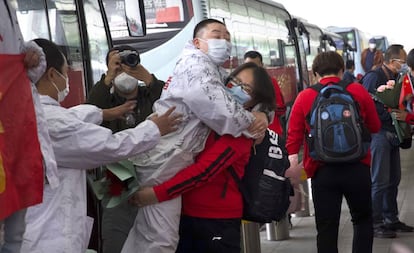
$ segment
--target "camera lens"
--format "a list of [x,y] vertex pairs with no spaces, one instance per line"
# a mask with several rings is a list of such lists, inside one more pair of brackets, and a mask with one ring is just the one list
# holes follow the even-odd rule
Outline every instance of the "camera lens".
[[136,66],[139,62],[139,58],[138,55],[132,54],[128,54],[130,55],[127,55],[125,60],[126,64],[132,67]]
[[138,52],[130,50],[123,50],[125,51],[121,51],[119,54],[121,58],[121,62],[131,67],[135,67],[136,65],[140,63],[140,58]]

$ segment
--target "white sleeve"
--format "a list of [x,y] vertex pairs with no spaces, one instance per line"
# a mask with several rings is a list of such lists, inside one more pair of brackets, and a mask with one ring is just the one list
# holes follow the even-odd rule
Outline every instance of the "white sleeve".
[[153,148],[159,141],[160,137],[160,133],[157,126],[151,120],[146,120],[134,128],[129,129],[113,134],[111,130],[94,124],[82,122],[73,117],[60,118],[48,119],[49,131],[53,145],[57,162],[59,167],[77,169],[89,169],[128,158]]
[[78,119],[81,121],[94,124],[99,125],[102,123],[103,118],[103,114],[102,109],[99,108],[93,105],[87,104],[82,104],[80,105],[74,106],[68,109],[68,111]]
[[200,120],[211,128],[220,135],[226,134],[230,134],[236,137],[241,135],[243,131],[247,129],[254,120],[254,116],[250,112],[246,110],[225,91],[217,66],[213,65],[207,61],[206,57],[191,57],[186,64],[192,67],[186,69],[184,75],[189,77],[187,81],[188,85],[187,94],[183,97],[183,101]]

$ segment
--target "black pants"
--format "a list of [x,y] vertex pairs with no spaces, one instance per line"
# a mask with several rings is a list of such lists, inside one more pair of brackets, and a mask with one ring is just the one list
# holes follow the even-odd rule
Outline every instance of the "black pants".
[[371,192],[371,180],[369,167],[360,163],[346,164],[336,165],[328,164],[318,169],[312,180],[312,190],[317,231],[317,243],[318,253],[338,253],[337,242],[342,200],[345,196],[351,214],[354,232],[353,239],[353,253],[372,253],[373,236]]
[[211,219],[182,216],[180,222],[180,227],[179,231],[180,239],[176,253],[241,253],[241,235],[240,233],[241,219]]

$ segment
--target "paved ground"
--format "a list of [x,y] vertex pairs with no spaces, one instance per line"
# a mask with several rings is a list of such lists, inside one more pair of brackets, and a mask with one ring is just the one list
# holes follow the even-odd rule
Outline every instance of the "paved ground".
[[[260,232],[261,242],[261,253],[290,253],[295,252],[312,253],[316,253],[316,233],[314,217],[297,217],[292,218],[293,228],[289,230],[289,239],[278,241],[268,241],[266,237],[266,231]],[[410,225],[414,225],[414,158],[414,149],[408,150],[401,150],[402,172],[402,180],[400,184],[398,202],[400,213],[400,219],[404,222]],[[412,253],[409,251],[397,251],[391,249],[393,244],[401,244],[414,251],[414,233],[399,233],[396,239],[374,239],[373,253]],[[349,213],[346,204],[343,204],[341,219],[341,225],[339,234],[339,253],[352,253],[352,241],[353,231]],[[310,211],[312,214],[312,205]]]
[[[260,232],[260,245],[261,251],[252,251],[244,253],[295,253],[299,252],[308,253],[316,253],[316,239],[315,241],[316,232],[314,222],[314,217],[309,216],[305,217],[292,217],[293,228],[289,230],[289,238],[285,240],[275,241],[268,241],[266,231]],[[400,213],[400,219],[410,225],[414,225],[414,159],[410,159],[414,156],[414,149],[402,150],[401,160],[403,169],[402,174],[402,179],[399,190],[399,196],[398,201]],[[373,253],[413,253],[409,251],[399,251],[391,250],[392,244],[401,244],[406,246],[410,249],[414,250],[414,233],[399,233],[397,238],[393,239],[375,239]],[[351,253],[352,237],[352,226],[348,210],[344,203],[341,218],[341,223],[339,239],[339,253]],[[2,230],[0,225],[0,242],[2,238]],[[312,213],[312,204],[310,204],[310,213]]]

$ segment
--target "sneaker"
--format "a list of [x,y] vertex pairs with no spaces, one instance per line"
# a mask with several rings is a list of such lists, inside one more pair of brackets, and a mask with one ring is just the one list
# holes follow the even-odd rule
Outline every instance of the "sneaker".
[[412,232],[414,231],[414,227],[407,225],[404,223],[400,221],[399,221],[395,223],[385,224],[385,227],[390,230],[397,232]]
[[374,237],[379,238],[395,238],[397,236],[395,231],[389,229],[384,226],[380,226],[382,227],[374,228]]

